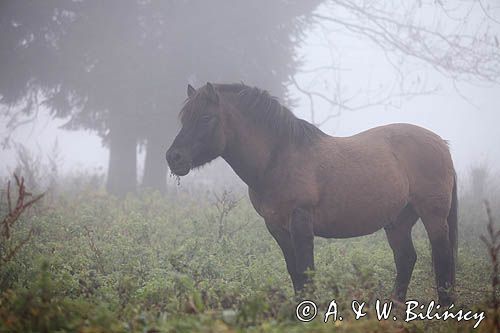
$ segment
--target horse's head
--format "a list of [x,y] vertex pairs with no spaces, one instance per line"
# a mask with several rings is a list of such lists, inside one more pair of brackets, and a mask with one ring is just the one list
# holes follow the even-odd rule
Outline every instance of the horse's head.
[[187,89],[188,99],[181,112],[181,119],[182,127],[166,154],[166,158],[169,166],[172,173],[179,176],[187,175],[191,169],[202,165],[211,161],[221,155],[225,149],[226,139],[223,124],[224,122],[221,103],[217,92],[212,84],[208,83],[197,91],[189,84]]

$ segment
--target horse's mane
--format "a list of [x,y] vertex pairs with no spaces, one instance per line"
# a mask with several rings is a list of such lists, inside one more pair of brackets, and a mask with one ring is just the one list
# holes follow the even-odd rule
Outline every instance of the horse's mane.
[[[238,102],[237,106],[245,116],[249,117],[258,125],[264,126],[269,130],[281,137],[286,139],[296,144],[310,144],[325,134],[318,128],[312,124],[302,119],[298,118],[286,107],[281,104],[276,97],[272,96],[265,90],[248,86],[242,83],[234,83],[232,84],[215,84],[213,85],[219,94],[230,93],[234,93]],[[188,100],[186,106],[192,102],[194,103],[187,109],[199,109],[206,105],[202,98],[197,98],[198,94],[202,94],[206,86],[198,89],[195,98]],[[188,110],[182,110],[183,113]]]

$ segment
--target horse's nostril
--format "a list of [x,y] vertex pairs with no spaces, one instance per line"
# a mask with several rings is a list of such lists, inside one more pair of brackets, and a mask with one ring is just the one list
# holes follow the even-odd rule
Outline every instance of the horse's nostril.
[[178,151],[172,151],[167,153],[167,159],[170,163],[171,162],[175,163],[180,161],[182,156],[181,155]]

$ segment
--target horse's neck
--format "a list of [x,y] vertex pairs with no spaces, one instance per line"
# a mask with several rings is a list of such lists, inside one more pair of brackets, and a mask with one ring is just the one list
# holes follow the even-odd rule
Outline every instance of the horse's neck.
[[272,157],[276,152],[277,142],[268,131],[250,126],[242,126],[234,132],[234,137],[228,140],[224,154],[222,156],[233,169],[240,178],[251,188],[257,188],[259,185]]

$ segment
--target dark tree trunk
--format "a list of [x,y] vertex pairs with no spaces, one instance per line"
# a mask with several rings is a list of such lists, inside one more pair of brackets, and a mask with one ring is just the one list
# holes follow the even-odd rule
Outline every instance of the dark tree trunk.
[[146,153],[142,186],[143,187],[158,190],[163,193],[166,191],[166,184],[167,166],[165,158],[166,149],[165,140],[163,140],[157,136],[152,135],[147,139],[146,148]]
[[122,196],[130,192],[136,192],[137,164],[137,141],[135,131],[124,122],[114,121],[110,123],[109,144],[109,161],[107,181],[107,188],[108,192],[117,195]]

